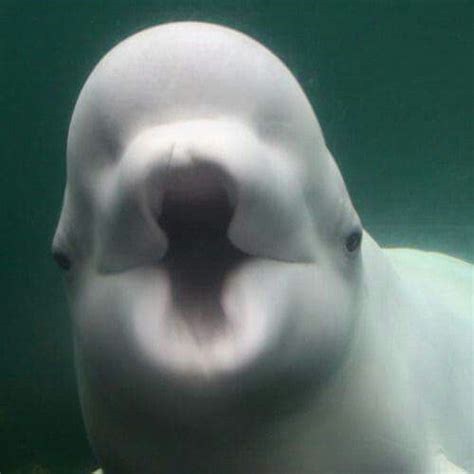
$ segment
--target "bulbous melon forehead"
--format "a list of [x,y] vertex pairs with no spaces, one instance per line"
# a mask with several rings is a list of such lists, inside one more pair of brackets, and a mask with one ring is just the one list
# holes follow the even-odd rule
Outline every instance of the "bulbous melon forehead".
[[182,22],[162,25],[145,30],[125,40],[110,51],[99,63],[89,77],[81,93],[72,118],[68,140],[68,162],[89,159],[96,162],[118,156],[132,139],[143,129],[180,121],[225,117],[240,120],[265,139],[294,148],[298,155],[313,155],[324,143],[316,117],[303,91],[289,70],[274,54],[254,40],[232,29],[212,24],[192,22]]

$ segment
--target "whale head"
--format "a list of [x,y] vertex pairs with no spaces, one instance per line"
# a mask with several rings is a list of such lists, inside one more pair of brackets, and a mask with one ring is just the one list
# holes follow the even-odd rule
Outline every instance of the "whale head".
[[91,401],[106,397],[112,411],[127,407],[154,419],[172,417],[183,423],[196,417],[223,420],[230,416],[251,414],[253,410],[273,412],[291,406],[319,388],[337,370],[351,344],[361,299],[361,242],[363,230],[338,169],[327,148],[314,111],[296,79],[277,57],[256,41],[227,27],[184,21],[147,29],[120,43],[99,62],[83,88],[71,119],[67,147],[67,181],[62,210],[53,243],[53,255],[64,271],[72,315],[81,399],[87,415]]

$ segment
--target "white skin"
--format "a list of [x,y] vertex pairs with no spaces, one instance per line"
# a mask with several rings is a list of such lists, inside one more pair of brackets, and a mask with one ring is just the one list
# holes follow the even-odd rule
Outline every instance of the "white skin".
[[[201,23],[176,23],[146,30],[121,43],[100,62],[84,86],[73,115],[68,140],[68,177],[63,208],[52,250],[65,272],[74,323],[75,351],[81,402],[89,438],[106,474],[167,474],[196,473],[247,474],[437,472],[441,447],[453,461],[469,466],[471,418],[466,420],[472,373],[447,390],[453,379],[439,350],[426,343],[414,344],[413,328],[421,311],[428,340],[437,342],[442,331],[427,321],[437,321],[439,305],[423,298],[420,284],[409,266],[428,254],[385,254],[363,230],[334,160],[327,149],[315,114],[295,78],[273,54],[251,39],[227,28]],[[461,337],[445,351],[467,371],[470,351],[462,324],[469,328],[469,265],[449,259],[458,270],[456,319]],[[441,404],[455,389],[464,394],[450,404]],[[427,386],[436,391],[430,398],[420,393]],[[443,416],[434,414],[442,406]]]

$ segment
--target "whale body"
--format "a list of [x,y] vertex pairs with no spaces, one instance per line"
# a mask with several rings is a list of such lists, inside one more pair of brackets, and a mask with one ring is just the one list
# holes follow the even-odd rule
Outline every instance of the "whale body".
[[473,266],[446,255],[409,249],[381,249],[364,229],[325,141],[313,109],[295,78],[281,61],[258,42],[232,29],[207,23],[178,22],[147,29],[121,42],[98,63],[83,88],[71,119],[67,148],[67,181],[62,210],[53,243],[53,255],[64,272],[73,320],[75,361],[82,410],[88,437],[105,474],[188,474],[409,473],[474,472],[473,365]]

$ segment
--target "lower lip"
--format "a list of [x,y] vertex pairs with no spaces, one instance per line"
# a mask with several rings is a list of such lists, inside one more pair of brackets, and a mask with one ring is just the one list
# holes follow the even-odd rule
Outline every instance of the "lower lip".
[[160,371],[171,373],[175,377],[196,377],[208,379],[239,371],[257,357],[260,352],[268,345],[269,327],[269,314],[261,308],[255,298],[248,296],[248,286],[244,280],[246,265],[235,265],[226,272],[219,281],[207,281],[208,287],[202,288],[194,281],[182,281],[178,283],[179,271],[177,275],[167,270],[163,273],[168,283],[162,286],[162,295],[154,295],[154,302],[145,302],[137,307],[134,327],[136,340],[140,342],[141,350],[151,364],[159,364]]

